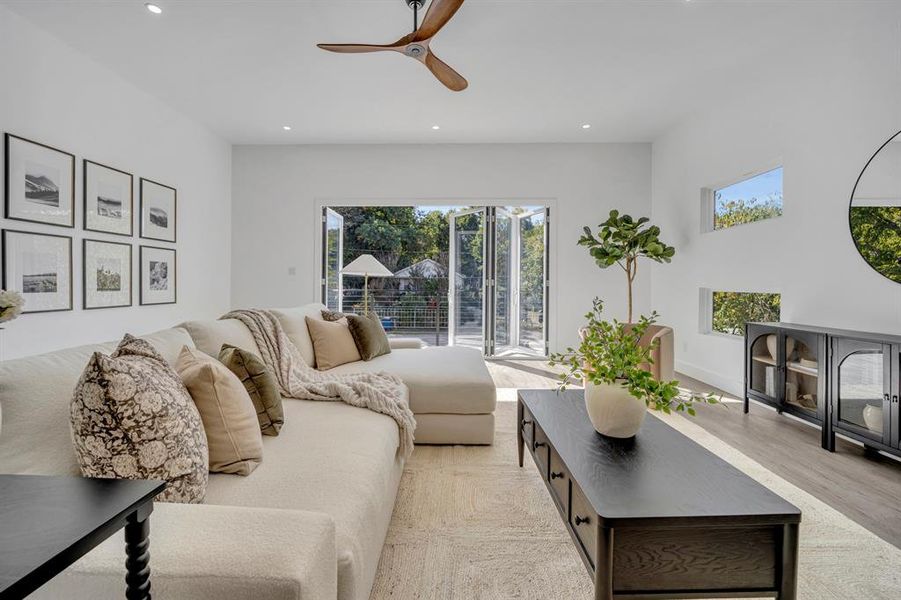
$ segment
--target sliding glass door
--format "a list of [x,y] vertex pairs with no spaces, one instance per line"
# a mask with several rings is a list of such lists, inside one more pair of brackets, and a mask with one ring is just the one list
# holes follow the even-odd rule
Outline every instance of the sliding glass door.
[[449,267],[448,290],[449,322],[449,345],[467,346],[485,349],[486,253],[486,237],[487,209],[478,208],[458,211],[449,213]]
[[344,219],[340,214],[329,208],[324,208],[322,218],[323,233],[322,270],[322,302],[331,310],[339,312],[343,310],[343,278],[341,273],[343,268],[343,243]]

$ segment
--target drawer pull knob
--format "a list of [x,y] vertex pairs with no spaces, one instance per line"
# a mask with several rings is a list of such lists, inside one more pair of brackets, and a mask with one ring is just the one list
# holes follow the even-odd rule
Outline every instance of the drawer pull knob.
[[590,523],[590,517],[584,517],[576,516],[575,519],[575,525],[577,526],[582,524],[586,524]]
[[532,422],[531,420],[523,420],[522,423],[523,427],[524,426],[532,424]]
[[564,472],[551,472],[550,476],[552,480],[554,479],[561,478],[564,476]]
[[537,442],[537,441],[533,443],[533,449],[537,450],[537,449],[546,445],[544,442]]

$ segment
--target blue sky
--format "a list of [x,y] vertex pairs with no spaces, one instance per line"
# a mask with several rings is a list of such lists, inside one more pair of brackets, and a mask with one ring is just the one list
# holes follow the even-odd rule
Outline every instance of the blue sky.
[[774,195],[781,199],[783,187],[783,168],[779,167],[772,170],[741,182],[716,190],[721,195],[717,205],[717,209],[723,203],[739,199],[744,199],[748,201],[752,199],[765,200]]

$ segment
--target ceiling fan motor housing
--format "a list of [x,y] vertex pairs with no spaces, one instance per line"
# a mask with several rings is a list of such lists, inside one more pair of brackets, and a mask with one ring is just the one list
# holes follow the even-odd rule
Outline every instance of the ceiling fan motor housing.
[[414,6],[418,9],[422,8],[425,2],[425,0],[405,0],[407,4],[410,8],[413,8]]

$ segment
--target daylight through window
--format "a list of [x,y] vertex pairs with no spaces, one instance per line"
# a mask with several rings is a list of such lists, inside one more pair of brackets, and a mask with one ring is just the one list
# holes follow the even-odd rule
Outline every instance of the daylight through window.
[[783,208],[783,168],[779,167],[722,188],[713,190],[713,229],[721,229],[771,218],[781,216]]

